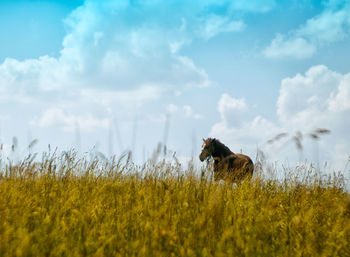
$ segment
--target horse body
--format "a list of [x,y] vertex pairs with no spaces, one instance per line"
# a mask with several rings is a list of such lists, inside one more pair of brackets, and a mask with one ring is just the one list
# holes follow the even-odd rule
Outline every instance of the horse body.
[[229,148],[216,139],[209,138],[206,140],[204,140],[202,151],[199,157],[201,161],[203,161],[211,156],[213,157],[214,161],[214,178],[216,181],[221,179],[235,181],[240,181],[247,176],[252,177],[253,173],[254,166],[252,161],[249,156],[241,154],[236,154],[232,152]]

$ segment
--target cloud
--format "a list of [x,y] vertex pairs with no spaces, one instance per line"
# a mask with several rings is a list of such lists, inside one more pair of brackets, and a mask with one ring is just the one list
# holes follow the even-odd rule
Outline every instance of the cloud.
[[[315,158],[315,154],[314,150],[316,142],[311,140],[311,136],[303,139],[306,157],[310,161],[314,161],[318,158],[323,161],[332,162],[334,166],[343,169],[350,153],[350,142],[346,139],[349,137],[348,132],[350,125],[350,104],[350,73],[342,74],[333,71],[323,65],[310,67],[304,75],[298,74],[293,77],[283,79],[281,84],[280,93],[277,102],[277,109],[278,121],[274,122],[260,116],[250,119],[243,115],[239,118],[235,118],[235,114],[242,110],[250,110],[246,103],[241,99],[235,99],[226,94],[222,95],[218,103],[218,109],[221,118],[220,122],[213,125],[211,130],[210,135],[216,137],[221,138],[235,149],[242,147],[244,151],[254,154],[257,146],[270,150],[266,144],[267,140],[272,138],[281,132],[285,132],[289,133],[289,138],[299,131],[306,135],[318,128],[325,128],[330,130],[331,134],[323,137],[319,142],[319,157]],[[298,160],[295,148],[293,155],[293,151],[284,152],[279,151],[274,154],[277,160],[281,160],[288,156],[289,160]]]
[[[242,3],[223,0],[218,2],[213,0],[191,2],[181,1],[176,3],[165,1],[102,1],[86,0],[83,5],[75,9],[64,21],[67,32],[62,41],[62,48],[58,57],[42,56],[38,58],[21,61],[8,57],[0,66],[0,98],[3,103],[19,104],[44,105],[51,110],[63,106],[72,113],[83,113],[89,109],[113,109],[125,116],[148,103],[156,104],[163,96],[184,94],[188,88],[198,88],[207,87],[212,84],[207,73],[190,58],[180,53],[182,48],[190,44],[195,40],[207,40],[223,33],[234,33],[244,30],[246,26],[242,14],[249,12],[264,12],[273,8],[274,2],[269,0],[264,2],[254,1],[246,7]],[[66,123],[73,118],[69,115],[56,111],[51,113],[63,121],[57,126],[72,127]],[[187,116],[198,120],[201,116],[187,106],[183,111]],[[45,124],[45,119],[37,123],[41,125]]]
[[316,52],[317,48],[312,44],[303,38],[298,37],[294,38],[285,39],[287,38],[279,33],[272,41],[270,46],[265,49],[263,53],[266,57],[275,58],[288,57],[292,57],[298,59],[308,58],[312,56]]
[[281,122],[284,124],[296,126],[298,128],[300,123],[303,127],[308,126],[320,126],[322,125],[318,120],[323,116],[327,117],[331,108],[330,104],[333,98],[340,93],[343,97],[347,95],[339,91],[339,86],[341,81],[344,81],[345,76],[330,70],[324,65],[312,66],[304,75],[298,74],[291,78],[283,79],[277,104],[277,113]]
[[[332,131],[332,142],[327,142],[330,144],[330,148],[344,142],[348,135],[348,129],[350,125],[350,121],[348,118],[350,114],[350,73],[344,74],[337,73],[322,65],[312,67],[303,75],[299,74],[291,78],[287,78],[283,80],[277,105],[277,112],[281,125],[285,128],[294,128],[292,129],[308,132],[316,128],[324,127]],[[345,143],[348,150],[348,155],[350,152],[350,142]]]
[[[247,13],[266,12],[274,7],[274,1],[253,1],[248,5],[243,5],[240,1],[234,2],[226,0],[184,1],[129,1],[125,0],[115,1],[100,1],[86,0],[83,5],[74,10],[64,21],[66,31],[58,57],[47,56],[21,61],[8,57],[0,66],[0,99],[3,105],[9,104],[25,111],[25,119],[21,123],[32,121],[31,125],[44,128],[49,127],[71,131],[77,122],[88,130],[103,129],[106,125],[106,119],[115,114],[120,122],[127,121],[137,113],[141,116],[150,109],[155,109],[159,106],[163,106],[165,97],[184,96],[190,89],[207,87],[213,84],[205,70],[181,51],[193,42],[205,41],[226,33],[239,33],[246,28],[243,16]],[[184,116],[194,119],[203,117],[189,106],[179,108]],[[31,119],[35,114],[46,109],[41,116]]]
[[228,18],[230,17],[224,16],[213,15],[206,19],[205,26],[203,29],[203,36],[205,39],[209,39],[221,33],[229,32],[240,31],[244,30],[246,26],[244,22],[242,20],[232,21]]
[[[177,55],[180,49],[195,39],[208,39],[222,33],[244,30],[244,22],[235,19],[232,12],[223,8],[231,2],[215,3],[211,1],[200,1],[196,3],[185,2],[174,5],[168,2],[160,1],[134,2],[122,1],[118,3],[111,1],[98,2],[94,1],[86,1],[84,5],[76,10],[65,20],[69,28],[69,32],[63,41],[62,60],[71,63],[86,75],[86,85],[95,85],[95,80],[90,77],[98,75],[100,86],[109,88],[132,87],[138,86],[139,83],[166,84],[179,87],[185,85],[205,86],[210,83],[204,70],[197,67],[189,57]],[[158,10],[165,14],[160,15]],[[187,12],[190,6],[191,12]]]
[[0,65],[0,90],[1,94],[0,96],[3,100],[12,99],[25,101],[31,98],[36,98],[44,96],[49,97],[51,92],[61,87],[60,81],[61,81],[59,74],[61,70],[58,61],[54,58],[43,56],[38,59],[31,59],[23,61],[19,61],[14,59],[8,58]]
[[221,120],[221,121],[213,125],[209,134],[209,136],[217,138],[221,140],[231,148],[234,152],[238,152],[242,151],[251,155],[256,154],[257,147],[264,143],[272,137],[280,132],[280,130],[278,126],[264,118],[260,116],[256,116],[253,120],[245,120],[238,124],[231,124]]
[[204,118],[199,114],[195,112],[191,106],[187,105],[184,105],[186,106],[183,106],[183,110],[185,114],[185,117],[190,118],[196,119],[196,120]]
[[227,94],[223,94],[220,99],[218,103],[218,110],[220,114],[221,120],[226,124],[235,125],[233,126],[240,124],[244,118],[245,115],[248,110],[248,107],[246,103],[244,98],[238,99],[233,98]]
[[166,107],[167,112],[171,114],[176,113],[178,110],[178,106],[173,104],[168,104]]
[[275,1],[253,1],[248,4],[244,4],[240,1],[199,1],[195,2],[181,1],[176,4],[165,1],[98,1],[86,0],[84,4],[73,11],[64,21],[67,32],[62,43],[63,47],[58,58],[43,56],[39,58],[22,61],[8,58],[0,65],[0,90],[2,99],[12,101],[30,102],[50,99],[50,102],[82,96],[82,90],[95,89],[106,92],[124,91],[147,86],[160,88],[162,93],[178,91],[185,87],[204,87],[211,84],[206,71],[198,66],[188,57],[179,54],[180,49],[189,44],[194,40],[206,40],[223,33],[230,33],[244,30],[246,26],[243,20],[236,17],[248,12],[266,12],[275,6]]
[[79,130],[90,132],[100,128],[104,129],[108,128],[109,124],[109,118],[99,118],[101,119],[95,117],[91,114],[78,115],[74,115],[62,109],[58,108],[52,108],[43,112],[40,118],[33,119],[31,122],[31,125],[42,127],[48,127],[57,126],[68,132],[72,132],[79,128]]
[[273,58],[283,58],[290,57],[298,59],[309,58],[315,54],[317,50],[329,44],[343,39],[349,36],[350,26],[350,4],[342,2],[342,4],[336,3],[331,4],[327,4],[323,12],[316,16],[307,20],[301,27],[284,35],[282,34],[277,34],[268,47],[262,52],[266,57]]
[[246,116],[251,108],[246,102],[245,98],[234,98],[227,94],[222,94],[221,98],[219,99],[217,109],[220,115],[221,120],[212,126],[210,136],[218,138],[223,140],[223,142],[227,142],[235,151],[243,150],[252,153],[256,152],[257,145],[264,141],[267,141],[274,133],[278,133],[279,128],[271,122],[261,116],[257,116],[251,120]]
[[111,105],[115,105],[119,107],[123,107],[127,106],[131,109],[137,107],[141,107],[145,102],[149,102],[153,100],[158,100],[163,92],[163,88],[151,85],[140,85],[139,88],[126,89],[115,91],[109,91],[96,89],[92,88],[82,89],[79,93],[78,97],[81,97],[89,102],[107,107]]
[[[193,110],[193,108],[189,105],[186,105],[182,106],[182,112],[181,114],[185,116],[187,118],[192,118],[196,120],[204,118],[203,117],[203,116]],[[179,109],[179,106],[172,104],[168,104],[166,107],[166,109],[169,114],[173,114],[178,113]]]
[[348,34],[348,30],[350,27],[350,5],[348,5],[339,10],[326,10],[319,15],[306,21],[306,24],[299,29],[296,33],[297,35],[306,37],[315,44],[321,46],[325,44],[340,40],[344,38]]
[[283,79],[277,106],[277,111],[281,125],[286,130],[300,130],[304,132],[309,132],[317,128],[326,128],[331,130],[331,134],[323,139],[320,151],[322,154],[320,159],[344,160],[338,164],[344,165],[344,161],[350,155],[350,142],[347,141],[350,122],[348,118],[350,114],[350,73],[344,74],[337,73],[322,65],[312,67],[303,75],[298,74],[292,78]]

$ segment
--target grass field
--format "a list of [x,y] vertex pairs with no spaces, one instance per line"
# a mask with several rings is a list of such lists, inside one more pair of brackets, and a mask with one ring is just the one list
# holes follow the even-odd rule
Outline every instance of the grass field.
[[161,162],[149,162],[143,166],[137,166],[124,159],[119,161],[111,160],[79,158],[72,152],[60,154],[46,154],[39,163],[29,158],[15,165],[2,165],[0,179],[0,256],[218,256],[350,256],[350,195],[344,189],[344,182],[341,175],[322,177],[307,167],[295,173],[289,171],[289,176],[282,180],[268,179],[264,177],[265,169],[258,171],[251,181],[246,181],[239,185],[212,182],[210,168],[200,169]]

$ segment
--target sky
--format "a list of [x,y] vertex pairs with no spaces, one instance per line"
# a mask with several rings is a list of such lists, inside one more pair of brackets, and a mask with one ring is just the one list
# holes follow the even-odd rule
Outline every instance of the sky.
[[[49,145],[60,150],[75,149],[82,153],[98,151],[106,156],[119,155],[131,149],[135,160],[141,162],[151,157],[159,142],[165,144],[171,155],[175,153],[179,159],[186,160],[199,154],[203,138],[216,137],[234,152],[242,152],[255,158],[259,148],[268,160],[290,163],[306,160],[312,162],[327,163],[334,169],[346,170],[350,152],[350,21],[350,1],[335,0],[323,1],[225,0],[185,1],[134,0],[102,1],[24,1],[0,1],[0,142],[2,146],[2,156],[21,157],[29,151],[28,147],[35,138],[38,142],[31,151],[47,151]],[[328,129],[332,133],[320,135],[316,141],[310,135],[320,128]],[[17,153],[10,152],[14,136],[18,142]],[[303,146],[302,150],[297,150],[295,135]],[[282,133],[287,133],[286,137],[267,142]]]

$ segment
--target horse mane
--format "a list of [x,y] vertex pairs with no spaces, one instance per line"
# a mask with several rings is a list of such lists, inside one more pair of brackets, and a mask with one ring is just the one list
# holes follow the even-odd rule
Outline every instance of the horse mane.
[[225,145],[218,140],[219,139],[214,138],[213,137],[212,142],[215,142],[216,148],[215,147],[215,152],[224,153],[222,154],[229,155],[234,153]]

